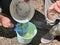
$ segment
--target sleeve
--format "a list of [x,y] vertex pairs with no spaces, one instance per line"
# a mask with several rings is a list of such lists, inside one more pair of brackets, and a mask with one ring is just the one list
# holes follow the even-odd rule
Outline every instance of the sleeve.
[[0,1],[0,6],[1,4],[1,0]]
[[1,0],[0,1],[0,14],[2,11],[1,4]]
[[52,5],[50,4],[54,4],[50,1],[52,0],[45,0],[45,17],[47,21],[47,24],[54,25],[54,21],[49,20],[47,17],[47,14],[48,10],[47,12],[48,8]]

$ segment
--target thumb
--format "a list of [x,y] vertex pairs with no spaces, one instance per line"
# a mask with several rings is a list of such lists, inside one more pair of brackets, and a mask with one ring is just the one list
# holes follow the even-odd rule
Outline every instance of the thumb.
[[14,24],[13,23],[9,22],[9,26],[7,27],[12,28],[14,27]]

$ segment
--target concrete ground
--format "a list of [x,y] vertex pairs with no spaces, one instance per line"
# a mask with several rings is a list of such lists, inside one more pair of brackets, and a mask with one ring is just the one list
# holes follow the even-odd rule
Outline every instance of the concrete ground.
[[45,44],[40,43],[39,45],[60,45],[60,42],[57,40],[53,40],[51,43]]
[[[10,32],[10,34],[6,33],[7,34],[0,34],[3,36],[0,36],[0,45],[24,45],[20,43],[19,43],[17,39],[16,34],[15,35],[12,31],[12,35]],[[48,31],[47,29],[38,29],[38,33],[37,34],[34,38],[30,44],[27,45],[39,45],[40,44],[40,40],[42,36],[46,34]],[[2,33],[3,33],[3,32],[2,31]],[[7,35],[7,36],[6,37],[6,35]],[[9,37],[9,35],[10,35],[10,36]]]

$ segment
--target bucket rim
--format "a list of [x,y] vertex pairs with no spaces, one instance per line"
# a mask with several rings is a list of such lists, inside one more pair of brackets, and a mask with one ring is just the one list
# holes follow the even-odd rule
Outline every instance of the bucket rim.
[[37,33],[37,29],[35,25],[33,23],[29,22],[30,23],[34,25],[35,29],[34,31],[35,31],[34,35],[29,38],[25,38],[17,33],[17,32],[16,30],[17,36],[18,34],[21,38],[28,39],[32,39]]

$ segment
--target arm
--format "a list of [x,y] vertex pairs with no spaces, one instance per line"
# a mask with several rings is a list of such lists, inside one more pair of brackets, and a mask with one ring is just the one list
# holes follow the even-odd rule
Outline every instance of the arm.
[[58,0],[54,3],[51,3],[53,4],[49,6],[48,11],[45,12],[47,13],[46,16],[48,20],[47,20],[49,24],[54,24],[55,21],[58,17],[59,12],[60,14],[60,3],[59,5],[60,1],[60,0]]
[[3,16],[2,11],[1,4],[1,0],[0,1],[0,24],[4,27],[8,28],[12,28],[14,26],[11,22],[11,20],[7,17]]

